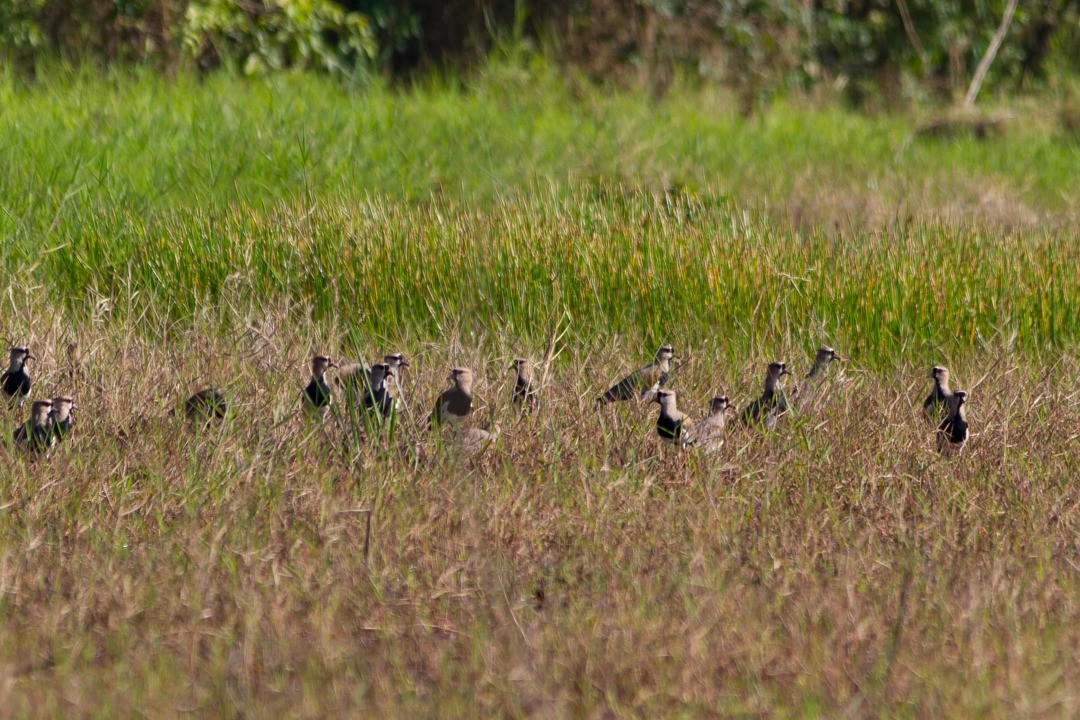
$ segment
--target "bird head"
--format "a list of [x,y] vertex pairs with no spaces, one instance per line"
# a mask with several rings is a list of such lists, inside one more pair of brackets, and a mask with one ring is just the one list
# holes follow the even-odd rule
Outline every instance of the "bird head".
[[949,378],[949,372],[947,368],[939,366],[934,366],[930,372],[930,377],[941,382],[947,382]]
[[958,408],[962,406],[966,403],[967,393],[968,392],[961,390],[955,392],[953,396],[955,399],[956,404]]
[[410,367],[410,363],[404,353],[398,352],[396,353],[388,354],[384,356],[384,362],[392,368],[405,367]]
[[52,401],[54,410],[60,413],[62,413],[77,409],[79,407],[74,403],[73,398],[66,396],[59,396],[52,399]]
[[450,379],[457,387],[465,389],[471,388],[473,380],[473,372],[468,368],[462,367],[452,368],[450,375]]
[[661,405],[663,407],[669,407],[674,404],[676,395],[674,391],[666,389],[661,389],[656,392],[654,402]]
[[834,361],[842,361],[843,359],[835,349],[827,346],[823,346],[817,351],[816,358],[817,363],[828,363]]
[[20,366],[27,360],[36,360],[36,358],[30,354],[29,348],[25,346],[13,346],[10,350],[10,364],[14,366]]
[[672,345],[664,345],[659,348],[656,354],[656,359],[661,362],[669,361],[675,357],[675,352]]
[[781,361],[776,361],[769,364],[768,369],[769,375],[777,380],[782,376],[791,374],[787,368],[785,362]]
[[717,396],[711,399],[710,412],[713,414],[721,414],[732,408],[732,407],[727,396]]
[[311,362],[312,372],[315,375],[323,374],[329,368],[334,368],[338,367],[329,356],[317,355],[313,357]]

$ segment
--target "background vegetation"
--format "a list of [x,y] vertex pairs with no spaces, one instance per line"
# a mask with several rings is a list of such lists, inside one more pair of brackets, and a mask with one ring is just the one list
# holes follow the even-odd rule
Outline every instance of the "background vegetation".
[[570,3],[547,0],[408,0],[401,2],[382,0],[150,0],[10,0],[0,8],[0,50],[29,70],[55,56],[108,63],[144,63],[170,69],[194,64],[205,70],[224,65],[251,74],[292,67],[314,68],[354,78],[377,72],[401,78],[428,67],[460,68],[485,59],[498,44],[540,41],[548,58],[602,81],[666,89],[679,71],[741,89],[747,110],[777,90],[827,84],[846,88],[849,99],[861,102],[880,93],[887,101],[928,94],[945,98],[963,92],[1005,15],[1012,20],[987,82],[1011,88],[1043,83],[1047,77],[1079,70],[1075,48],[1080,41],[1080,1],[1044,0],[1016,5],[1014,14],[1007,13],[1008,0],[580,0]]

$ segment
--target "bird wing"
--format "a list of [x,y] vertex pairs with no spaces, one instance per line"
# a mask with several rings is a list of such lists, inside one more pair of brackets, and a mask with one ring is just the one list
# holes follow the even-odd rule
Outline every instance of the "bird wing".
[[639,392],[641,381],[638,373],[634,373],[624,378],[605,392],[600,399],[600,402],[613,402],[632,399]]

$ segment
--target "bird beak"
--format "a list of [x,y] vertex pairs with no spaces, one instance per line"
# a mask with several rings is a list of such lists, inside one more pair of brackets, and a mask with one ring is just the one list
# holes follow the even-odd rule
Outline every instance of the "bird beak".
[[838,353],[833,353],[833,360],[836,361],[840,361],[842,362],[844,360],[842,356]]
[[782,376],[785,375],[791,375],[792,373],[786,367],[784,368],[783,368],[780,375]]
[[72,403],[70,407],[71,410],[75,410],[79,408],[78,404]]
[[337,364],[332,361],[330,361],[327,366],[329,368],[335,368],[335,369],[339,367]]
[[402,358],[399,364],[400,367],[410,367],[410,363],[407,359],[403,358]]
[[29,354],[27,354],[24,360],[35,360],[36,362],[37,358],[34,356]]

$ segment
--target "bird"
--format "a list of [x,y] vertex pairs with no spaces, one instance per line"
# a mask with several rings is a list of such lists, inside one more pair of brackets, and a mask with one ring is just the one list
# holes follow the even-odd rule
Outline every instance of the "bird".
[[69,434],[75,423],[75,419],[72,415],[72,410],[79,409],[70,396],[58,396],[52,399],[52,407],[50,412],[49,423],[51,433],[56,442],[63,441]]
[[437,427],[448,421],[461,421],[471,413],[473,402],[473,374],[470,369],[463,367],[452,368],[449,379],[453,385],[440,394],[428,419],[429,427]]
[[397,352],[384,355],[383,361],[388,364],[397,377],[402,367],[411,367],[411,364],[403,352]]
[[595,401],[597,406],[609,403],[627,400],[637,397],[648,399],[666,383],[670,367],[670,362],[674,357],[674,348],[670,345],[664,345],[657,350],[653,363],[627,376],[610,388]]
[[796,385],[792,390],[791,397],[793,403],[797,402],[802,407],[812,407],[821,397],[828,367],[834,361],[842,361],[843,359],[832,347],[822,346],[817,350],[812,368],[800,385]]
[[532,366],[526,358],[515,358],[510,370],[516,371],[516,378],[512,398],[514,404],[530,409],[535,409],[538,398],[537,392],[532,383]]
[[25,366],[27,360],[35,360],[36,358],[30,354],[29,348],[24,346],[13,346],[10,350],[8,369],[0,377],[0,390],[9,405],[20,406],[27,400],[31,390],[32,382]]
[[389,365],[392,375],[387,385],[387,391],[394,402],[395,410],[400,389],[400,381],[403,375],[403,369],[411,367],[411,363],[403,352],[397,352],[384,355],[383,361]]
[[939,422],[943,412],[951,408],[951,400],[953,393],[949,386],[950,372],[946,367],[936,366],[931,369],[930,374],[934,384],[931,392],[923,403],[923,412],[928,422],[935,423]]
[[762,395],[754,400],[742,411],[740,418],[744,424],[753,426],[762,425],[768,430],[772,430],[775,426],[779,417],[788,411],[788,404],[780,383],[782,376],[792,374],[787,370],[785,362],[777,361],[769,364]]
[[339,367],[335,379],[335,384],[344,389],[348,392],[353,390],[358,398],[369,381],[370,373],[370,368],[362,362],[345,364]]
[[687,443],[682,441],[690,439],[694,428],[694,422],[677,408],[676,394],[673,390],[661,389],[656,394],[654,402],[660,404],[660,410],[656,424],[657,435],[666,443],[674,444],[682,442],[684,447]]
[[727,418],[727,412],[734,410],[727,396],[717,396],[711,399],[709,415],[701,423],[696,425],[683,441],[684,446],[692,445],[705,454],[713,454],[719,451],[724,444]]
[[[377,383],[373,377],[374,369],[379,363],[369,367],[362,362],[345,364],[339,368],[334,382],[350,393],[352,399],[363,397],[365,402]],[[402,352],[384,354],[383,363],[393,371],[392,381],[387,384],[387,391],[391,398],[395,398],[397,391],[397,377],[400,373],[401,368],[410,367],[410,363]]]
[[13,438],[15,444],[22,447],[28,451],[40,454],[47,452],[56,445],[56,439],[50,425],[50,415],[53,405],[52,400],[37,400],[32,403],[30,419],[14,429]]
[[308,411],[324,418],[331,404],[332,399],[330,389],[325,380],[325,374],[328,369],[338,367],[329,356],[317,355],[311,361],[312,378],[304,391],[304,405]]
[[393,412],[395,399],[390,389],[395,375],[388,363],[376,363],[371,368],[368,377],[368,385],[364,393],[362,403],[365,410],[378,412],[382,419],[388,419]]
[[967,420],[965,407],[967,396],[966,391],[958,390],[949,397],[949,414],[938,427],[937,434],[937,445],[939,452],[948,455],[957,455],[961,452],[969,437],[969,425]]
[[456,443],[462,456],[467,457],[475,457],[481,453],[497,440],[501,432],[500,426],[497,422],[490,429],[474,428],[468,428],[457,434]]
[[227,398],[222,390],[214,387],[209,387],[200,390],[193,394],[184,403],[183,410],[186,417],[193,423],[203,422],[207,427],[213,420],[225,418],[228,410]]

